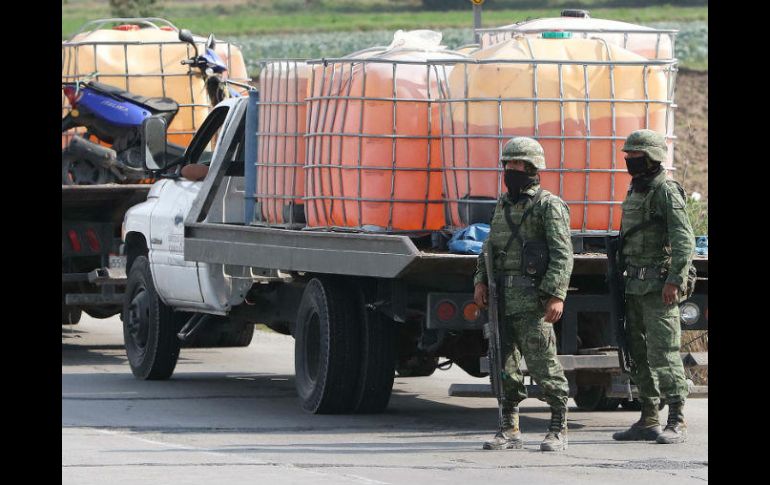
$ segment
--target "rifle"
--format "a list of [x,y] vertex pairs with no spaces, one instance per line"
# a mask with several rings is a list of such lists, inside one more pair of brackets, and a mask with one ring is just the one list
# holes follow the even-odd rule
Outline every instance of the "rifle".
[[484,253],[484,257],[488,279],[488,312],[489,322],[484,326],[485,330],[485,337],[489,340],[488,349],[488,357],[492,389],[498,401],[499,425],[502,430],[502,424],[503,412],[502,408],[503,392],[502,388],[503,368],[502,358],[499,315],[500,307],[498,301],[497,285],[494,274],[492,254],[492,248],[490,244]]
[[625,299],[625,284],[622,272],[622,263],[618,260],[623,257],[621,253],[623,243],[623,239],[620,235],[616,237],[607,236],[606,240],[607,254],[607,273],[610,303],[610,320],[614,322],[620,368],[623,373],[630,373],[631,360],[629,355],[626,334]]

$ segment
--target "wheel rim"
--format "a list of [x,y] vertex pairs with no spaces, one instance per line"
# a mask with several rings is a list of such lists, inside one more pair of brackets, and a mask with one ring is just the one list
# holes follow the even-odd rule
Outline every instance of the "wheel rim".
[[305,357],[306,355],[305,366],[306,374],[311,382],[315,382],[318,375],[318,371],[320,362],[320,319],[318,313],[313,313],[308,322],[306,328],[307,332],[305,340]]
[[126,325],[133,344],[141,353],[146,349],[149,332],[149,317],[150,319],[149,298],[146,289],[142,287],[137,289],[133,297],[129,306],[126,318]]
[[103,168],[89,161],[83,160],[74,160],[69,165],[67,169],[66,177],[69,183],[73,185],[92,185],[104,183],[105,176]]

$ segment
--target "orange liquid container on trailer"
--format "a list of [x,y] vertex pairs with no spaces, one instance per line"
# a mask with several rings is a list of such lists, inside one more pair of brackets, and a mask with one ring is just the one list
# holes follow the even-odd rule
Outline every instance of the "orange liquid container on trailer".
[[305,62],[292,60],[266,62],[260,74],[259,128],[257,157],[256,212],[261,221],[269,224],[292,225],[296,223],[304,226],[305,221],[303,200],[304,190],[305,133],[307,121],[307,106],[305,101],[311,70]]
[[676,31],[656,29],[624,22],[586,17],[557,17],[551,18],[536,19],[491,29],[480,29],[482,48],[509,40],[517,35],[522,35],[535,38],[540,37],[543,31],[555,31],[572,32],[572,39],[585,38],[600,39],[650,59],[672,59],[674,55],[674,42]]
[[[99,74],[91,79],[129,91],[132,93],[150,97],[170,97],[181,105],[178,112],[169,127],[169,142],[186,146],[208,113],[210,105],[203,79],[196,69],[191,72],[190,67],[180,63],[195,54],[192,47],[178,40],[178,33],[172,30],[153,28],[142,28],[129,30],[101,29],[81,33],[62,43],[62,83],[88,79],[94,72]],[[239,47],[219,41],[214,48],[228,67],[227,78],[246,83],[248,77],[242,54]],[[63,117],[70,109],[66,98],[62,96]],[[201,53],[204,48],[205,38],[195,37]],[[68,137],[64,133],[62,139],[63,148],[68,141]]]
[[[615,231],[619,229],[621,213],[620,206],[630,181],[621,148],[627,135],[635,129],[646,128],[669,134],[673,126],[673,115],[669,104],[673,94],[672,62],[653,63],[635,54],[599,40],[573,39],[542,39],[519,37],[478,51],[472,56],[485,64],[458,63],[448,77],[446,96],[449,100],[469,98],[465,101],[443,103],[443,158],[445,169],[449,226],[462,227],[474,222],[485,222],[472,214],[473,199],[485,201],[490,210],[501,191],[505,190],[499,158],[503,144],[513,135],[533,136],[544,148],[547,169],[540,171],[541,186],[564,199],[571,208],[571,230],[583,233]],[[610,61],[613,65],[584,65],[580,62]],[[669,144],[669,165],[674,148]],[[582,61],[570,65],[565,61]]]
[[318,65],[313,69],[312,98],[310,105],[306,169],[306,213],[308,227],[347,228],[369,231],[405,232],[439,230],[445,225],[442,191],[440,144],[432,138],[439,134],[437,106],[428,101],[438,97],[435,71],[423,61],[427,59],[459,59],[467,57],[438,47],[440,33],[418,34],[429,48],[419,48],[422,40],[412,44],[396,39],[388,50],[369,52],[356,56],[355,60],[329,61],[326,66]]

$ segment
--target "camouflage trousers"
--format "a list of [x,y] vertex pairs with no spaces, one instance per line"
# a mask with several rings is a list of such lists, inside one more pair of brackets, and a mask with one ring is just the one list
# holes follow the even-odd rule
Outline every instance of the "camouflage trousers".
[[653,291],[642,295],[634,295],[626,294],[626,313],[627,335],[630,356],[632,360],[631,376],[639,391],[640,399],[658,403],[662,396],[669,402],[683,401],[687,396],[688,392],[682,361],[679,354],[681,335],[679,305],[664,305],[660,291]]
[[542,312],[528,312],[505,316],[503,320],[503,330],[501,334],[502,354],[504,365],[502,384],[505,403],[510,406],[516,406],[528,396],[522,373],[520,369],[522,355],[526,361],[529,374],[543,391],[541,399],[554,408],[566,409],[569,392],[569,386],[561,365],[557,358],[556,339],[552,324],[544,321]]

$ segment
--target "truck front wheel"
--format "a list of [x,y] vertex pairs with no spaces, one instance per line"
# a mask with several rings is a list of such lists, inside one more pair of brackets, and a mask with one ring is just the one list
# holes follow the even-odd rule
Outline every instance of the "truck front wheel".
[[177,337],[178,321],[171,308],[163,303],[155,290],[147,257],[139,255],[133,263],[128,277],[123,308],[123,320],[124,342],[131,370],[135,377],[144,380],[159,380],[169,378],[173,373],[179,354],[180,342]]

